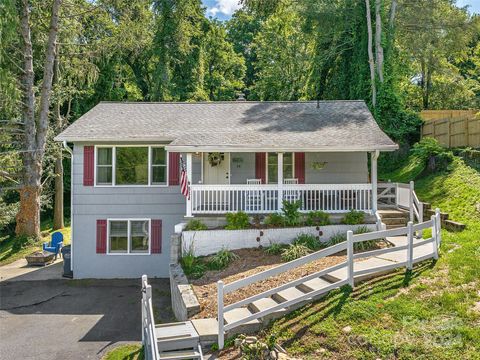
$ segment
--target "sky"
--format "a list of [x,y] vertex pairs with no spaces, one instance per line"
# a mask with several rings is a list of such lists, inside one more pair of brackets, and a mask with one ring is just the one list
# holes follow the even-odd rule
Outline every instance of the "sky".
[[[234,11],[241,7],[239,4],[239,0],[202,0],[203,4],[207,7],[207,16],[211,16],[220,20],[227,20],[230,18]],[[457,0],[457,5],[462,7],[468,5],[470,6],[469,9],[470,12],[480,14],[480,0]]]

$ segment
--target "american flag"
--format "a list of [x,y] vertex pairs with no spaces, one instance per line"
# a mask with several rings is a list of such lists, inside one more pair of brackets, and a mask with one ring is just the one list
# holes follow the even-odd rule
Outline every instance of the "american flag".
[[184,161],[183,162],[183,157],[180,157],[181,167],[181,181],[180,186],[181,184],[181,192],[186,198],[190,199],[189,187],[189,183],[187,174]]

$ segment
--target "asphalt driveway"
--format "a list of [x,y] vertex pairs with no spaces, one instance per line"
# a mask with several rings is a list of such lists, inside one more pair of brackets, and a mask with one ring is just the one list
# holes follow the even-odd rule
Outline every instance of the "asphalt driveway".
[[[8,360],[19,359],[99,359],[113,347],[122,343],[141,342],[140,280],[54,280],[20,281],[5,281],[0,283],[0,359]],[[171,309],[169,283],[167,279],[150,279],[153,290],[154,311],[158,322],[174,321]]]

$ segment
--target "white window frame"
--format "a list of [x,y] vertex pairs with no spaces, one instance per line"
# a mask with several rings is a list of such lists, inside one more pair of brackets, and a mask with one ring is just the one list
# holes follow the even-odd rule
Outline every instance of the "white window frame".
[[[165,145],[158,145],[136,144],[128,145],[130,144],[120,145],[103,145],[94,145],[94,187],[169,187],[169,152],[165,150],[166,156],[166,184],[152,184],[152,148],[165,148]],[[147,173],[148,180],[148,184],[128,184],[120,185],[116,184],[116,148],[120,147],[143,147],[148,149],[148,175]],[[112,148],[112,184],[97,184],[97,148]]]
[[[139,256],[151,255],[151,219],[147,218],[108,218],[107,221],[107,255],[134,256],[141,255]],[[131,252],[131,227],[130,225],[131,221],[148,221],[148,252]],[[127,221],[127,252],[110,252],[110,221]]]
[[[266,152],[266,164],[265,168],[266,173],[265,176],[265,180],[266,184],[270,184],[268,180],[268,168],[269,170],[268,163],[268,154],[273,152]],[[295,152],[291,152],[292,156],[292,178],[295,178]],[[277,164],[276,162],[277,168],[277,172],[278,170],[278,152],[277,155]],[[279,182],[278,181],[273,184],[277,184]],[[285,154],[285,153],[286,152],[282,153]],[[285,176],[284,179],[285,181]]]

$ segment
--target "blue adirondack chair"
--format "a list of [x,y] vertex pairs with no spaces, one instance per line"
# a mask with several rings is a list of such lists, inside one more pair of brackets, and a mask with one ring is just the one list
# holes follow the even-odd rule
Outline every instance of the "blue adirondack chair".
[[46,243],[43,244],[43,250],[46,251],[51,252],[55,254],[55,260],[60,253],[60,250],[63,245],[63,234],[59,232],[56,232],[51,235],[51,239],[50,244],[46,242]]

